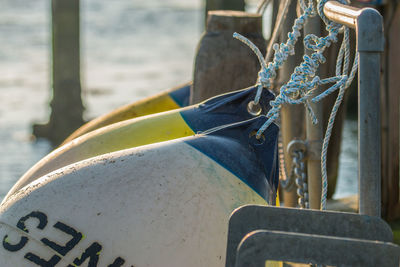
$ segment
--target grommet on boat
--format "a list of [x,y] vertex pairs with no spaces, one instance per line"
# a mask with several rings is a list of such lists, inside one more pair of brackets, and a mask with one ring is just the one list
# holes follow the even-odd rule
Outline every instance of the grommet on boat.
[[114,152],[79,162],[58,170],[35,181],[7,199],[0,207],[0,266],[79,266],[220,266],[224,265],[229,214],[239,206],[246,204],[274,204],[278,179],[277,150],[277,139],[278,127],[273,124],[265,131],[263,142],[253,142],[249,136],[265,122],[265,117],[261,116],[247,121],[198,135]]
[[[78,161],[103,154],[137,146],[169,140],[192,135],[219,126],[243,121],[255,117],[247,111],[247,105],[255,96],[257,89],[255,86],[249,88],[229,93],[212,98],[200,104],[191,106],[185,108],[124,121],[107,126],[84,135],[57,149],[42,159],[23,175],[11,189],[6,196],[5,199],[27,184],[40,177],[52,171]],[[259,104],[264,114],[270,109],[269,101],[273,99],[273,94],[265,90]]]

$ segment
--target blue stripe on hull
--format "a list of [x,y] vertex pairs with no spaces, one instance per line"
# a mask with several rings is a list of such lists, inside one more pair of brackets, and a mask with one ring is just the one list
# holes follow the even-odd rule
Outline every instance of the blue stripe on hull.
[[279,180],[277,145],[278,141],[278,127],[273,123],[264,133],[265,138],[261,142],[250,134],[259,129],[266,119],[263,115],[259,117],[252,119],[236,125],[227,127],[207,134],[207,138],[199,136],[196,138],[185,141],[188,144],[198,150],[212,159],[235,175],[271,204],[275,204],[275,198]]
[[[205,131],[215,127],[244,121],[255,117],[249,113],[247,109],[248,103],[253,100],[257,91],[257,85],[246,89],[217,96],[202,103],[196,108],[185,110],[181,112],[182,117],[192,130],[196,133]],[[261,114],[265,114],[271,109],[269,102],[274,99],[274,95],[267,90],[263,90],[260,103],[262,110]]]
[[189,105],[190,95],[190,94],[192,83],[191,83],[169,93],[169,95],[176,103],[178,105],[181,107],[185,107]]

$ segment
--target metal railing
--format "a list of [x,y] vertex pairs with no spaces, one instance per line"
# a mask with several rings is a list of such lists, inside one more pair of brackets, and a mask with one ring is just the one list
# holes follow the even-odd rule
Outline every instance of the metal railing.
[[341,4],[336,1],[328,1],[324,7],[324,14],[331,20],[349,27],[355,29],[356,33],[358,58],[359,62],[358,73],[358,170],[359,192],[359,213],[374,216],[381,216],[381,143],[380,120],[380,54],[384,49],[383,21],[382,17],[376,9],[368,8],[360,9]]
[[[359,9],[341,4],[335,1],[328,1],[324,7],[324,13],[332,21],[343,24],[356,30],[358,61],[358,127],[359,207],[361,215],[338,212],[249,205],[240,207],[230,217],[228,234],[226,266],[247,266],[265,266],[265,260],[297,262],[340,266],[344,265],[349,266],[359,265],[366,266],[399,266],[400,254],[400,247],[391,243],[392,235],[390,227],[380,218],[381,212],[381,159],[380,116],[380,54],[383,50],[383,21],[381,16],[376,10],[369,8]],[[371,221],[376,221],[377,225],[372,225]],[[383,232],[378,234],[377,229]],[[339,223],[341,227],[336,227]]]

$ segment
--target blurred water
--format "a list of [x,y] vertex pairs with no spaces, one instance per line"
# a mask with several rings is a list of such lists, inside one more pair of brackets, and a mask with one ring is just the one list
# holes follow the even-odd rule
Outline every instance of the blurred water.
[[[82,74],[83,96],[86,108],[86,119],[92,118],[117,107],[179,84],[191,80],[194,54],[203,26],[202,0],[149,0],[145,1],[131,0],[82,0],[81,4],[82,32]],[[49,66],[50,58],[50,0],[0,0],[0,181],[0,200],[26,170],[50,151],[51,147],[46,140],[31,140],[31,123],[36,122],[47,122],[49,112],[48,103],[51,97],[49,88],[50,80]],[[342,166],[340,173],[343,177],[339,182],[340,196],[356,192],[354,169],[356,162],[353,157],[354,148],[353,123],[347,122],[345,128],[345,138],[343,152],[346,156],[341,160]]]
[[[85,0],[81,2],[82,34],[82,80],[84,101],[87,109],[85,115],[89,119],[122,105],[191,80],[194,52],[202,30],[203,23],[202,4],[201,0],[149,0],[145,1],[123,0]],[[48,103],[51,97],[49,88],[50,80],[49,66],[50,58],[50,0],[0,0],[0,148],[0,200],[26,170],[50,151],[51,147],[46,140],[32,141],[30,136],[32,122],[46,122],[49,112]]]
[[357,149],[357,133],[358,135],[357,126],[357,120],[351,119],[347,119],[344,123],[344,127],[343,131],[341,149],[339,161],[339,170],[338,175],[339,177],[337,182],[335,194],[334,194],[333,198],[340,198],[352,195],[358,193],[358,180],[357,175],[358,163],[357,158],[358,154]]

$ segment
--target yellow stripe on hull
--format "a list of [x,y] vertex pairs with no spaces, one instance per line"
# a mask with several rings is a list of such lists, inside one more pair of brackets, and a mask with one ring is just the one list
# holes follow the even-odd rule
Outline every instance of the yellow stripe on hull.
[[179,111],[184,109],[179,109],[119,122],[88,133],[74,140],[55,150],[42,159],[23,175],[11,189],[3,200],[4,201],[11,195],[24,186],[44,175],[50,172],[70,164],[86,159],[107,153],[129,148],[170,140],[193,135],[195,134],[182,117]]
[[138,117],[162,112],[179,108],[181,107],[173,100],[169,94],[173,89],[155,95],[118,108],[106,114],[96,118],[85,124],[69,136],[62,144],[63,145],[76,138],[85,134],[89,132],[114,123]]
[[[247,107],[248,99],[253,99],[252,94],[256,92],[254,88],[249,88],[221,96],[215,98],[200,104],[137,118],[118,122],[90,132],[73,140],[52,152],[41,160],[23,175],[11,189],[3,201],[18,190],[38,178],[50,172],[73,163],[100,155],[120,150],[179,138],[193,135],[198,131],[204,131],[214,127],[242,121],[251,116],[247,111]],[[243,110],[231,109],[232,103],[238,104],[237,101],[242,101],[246,105],[240,105]]]

